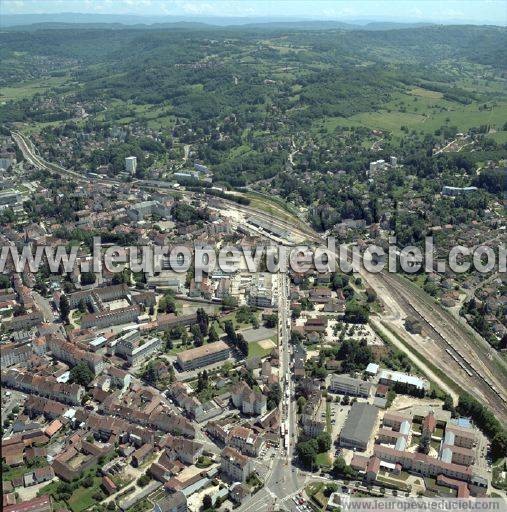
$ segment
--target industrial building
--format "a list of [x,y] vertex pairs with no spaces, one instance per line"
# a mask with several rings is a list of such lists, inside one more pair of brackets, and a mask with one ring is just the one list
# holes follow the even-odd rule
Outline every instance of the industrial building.
[[374,430],[377,426],[377,422],[379,410],[377,407],[364,403],[355,402],[352,406],[339,436],[339,442],[341,447],[365,451],[371,438]]

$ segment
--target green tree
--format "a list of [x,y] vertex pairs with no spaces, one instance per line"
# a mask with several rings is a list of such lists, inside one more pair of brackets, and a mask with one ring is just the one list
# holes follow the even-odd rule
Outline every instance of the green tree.
[[267,399],[268,409],[273,409],[279,405],[281,399],[282,393],[281,388],[278,382],[270,384]]
[[85,362],[81,362],[76,365],[70,370],[70,381],[81,385],[87,387],[94,378],[94,373]]
[[219,337],[214,325],[212,325],[209,330],[208,335],[208,342],[215,342],[219,340]]
[[198,308],[196,315],[197,315],[197,323],[201,331],[202,336],[206,336],[208,334],[209,322],[209,315],[205,312],[203,308]]
[[355,475],[355,471],[351,467],[347,465],[343,457],[339,456],[335,460],[333,464],[333,475],[338,478],[342,477],[345,478],[351,478]]
[[142,378],[148,383],[152,385],[156,383],[157,379],[157,374],[155,370],[154,366],[152,362],[150,362],[145,368],[143,372],[142,373]]
[[82,273],[81,274],[81,280],[80,278],[81,285],[85,286],[89,285],[94,284],[96,280],[96,275],[92,272],[84,272]]
[[317,439],[318,449],[319,453],[326,452],[331,448],[332,440],[330,434],[327,432],[322,432],[317,436],[316,441]]
[[367,307],[363,305],[359,304],[355,302],[351,302],[347,304],[345,313],[344,317],[344,321],[348,323],[354,323],[367,324],[369,316],[369,311]]
[[277,314],[271,314],[267,316],[264,321],[266,327],[271,328],[273,328],[277,326],[278,318]]
[[59,306],[60,311],[60,315],[62,319],[64,322],[68,322],[68,318],[70,313],[70,307],[68,299],[66,295],[64,294],[63,293],[60,297]]
[[202,508],[204,511],[213,509],[213,507],[212,498],[210,494],[207,494],[203,496]]
[[497,433],[493,438],[491,442],[491,451],[493,459],[496,460],[507,456],[507,431],[503,430],[503,431]]
[[311,439],[311,440],[299,442],[296,446],[296,450],[299,457],[301,461],[304,466],[313,470],[315,466],[316,459],[317,453],[317,442],[315,439]]
[[430,450],[430,445],[431,437],[426,435],[422,435],[421,438],[419,445],[419,451],[424,454],[428,454]]
[[138,478],[137,482],[137,486],[140,487],[144,487],[149,483],[151,479],[147,474],[144,474]]

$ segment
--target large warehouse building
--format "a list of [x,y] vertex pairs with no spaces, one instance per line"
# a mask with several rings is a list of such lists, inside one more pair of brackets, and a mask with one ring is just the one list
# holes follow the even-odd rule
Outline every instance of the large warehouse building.
[[379,410],[374,406],[364,403],[354,403],[351,408],[339,437],[340,446],[351,449],[356,449],[361,451],[365,451],[372,436],[372,434],[377,425],[378,414]]

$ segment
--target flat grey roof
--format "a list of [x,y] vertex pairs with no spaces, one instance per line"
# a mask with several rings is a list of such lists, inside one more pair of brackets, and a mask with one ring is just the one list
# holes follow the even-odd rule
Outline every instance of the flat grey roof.
[[379,409],[374,406],[364,403],[355,402],[352,406],[344,425],[340,433],[340,438],[358,443],[363,443],[367,444],[370,438],[377,421]]

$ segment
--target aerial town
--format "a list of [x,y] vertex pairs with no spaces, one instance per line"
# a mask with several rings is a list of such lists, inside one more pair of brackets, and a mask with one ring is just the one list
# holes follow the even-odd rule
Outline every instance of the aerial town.
[[[414,132],[406,145],[391,142],[389,128],[335,127],[337,133],[290,131],[287,115],[273,107],[273,120],[245,120],[244,113],[209,118],[209,129],[178,116],[176,123],[165,110],[145,119],[144,104],[94,96],[86,89],[70,94],[74,82],[60,82],[53,69],[89,66],[88,62],[58,54],[38,61],[29,80],[56,80],[54,89],[6,101],[9,87],[0,83],[0,100],[7,116],[0,133],[0,315],[2,500],[4,512],[97,511],[210,512],[339,511],[356,498],[422,499],[427,498],[507,498],[507,292],[505,272],[435,272],[410,275],[333,267],[328,259],[324,268],[269,270],[269,248],[305,246],[314,252],[329,236],[352,247],[386,246],[392,236],[417,246],[426,232],[439,241],[436,260],[456,244],[495,249],[505,238],[505,192],[496,183],[505,178],[507,149],[501,138],[488,139],[484,134],[506,134],[507,126],[451,128],[448,122],[426,138]],[[190,265],[182,272],[173,253],[161,254],[160,267],[149,271],[132,259],[138,248],[188,248],[191,258],[233,246],[243,251],[265,248],[255,272],[243,252],[233,268]],[[232,148],[238,136],[243,147],[263,148],[272,159],[246,166],[233,161],[245,149]],[[240,52],[237,40],[207,34],[205,54]],[[180,73],[212,74],[219,65],[211,57],[173,66]],[[439,174],[416,177],[414,157],[414,146],[431,162],[444,162]],[[32,259],[43,248],[62,248],[76,255],[71,269],[44,253],[35,269]],[[105,265],[111,247],[124,247],[128,257],[115,271]],[[420,87],[411,98],[436,99],[437,86]],[[474,154],[486,154],[478,170],[467,172],[464,151],[475,165]],[[216,156],[227,146],[232,154],[229,168],[218,162]],[[279,53],[281,58],[298,60],[295,42]],[[263,38],[266,66],[280,67]],[[280,84],[268,74],[256,87],[273,88]],[[310,36],[295,32],[293,38],[304,46]],[[31,112],[18,120],[15,107]],[[276,176],[268,172],[271,165],[282,168]],[[253,43],[245,36],[244,45],[251,52]],[[231,88],[243,77],[238,70]],[[12,80],[22,68],[12,67]]]

